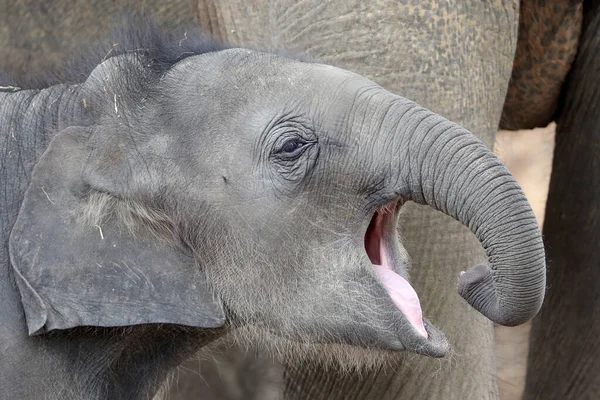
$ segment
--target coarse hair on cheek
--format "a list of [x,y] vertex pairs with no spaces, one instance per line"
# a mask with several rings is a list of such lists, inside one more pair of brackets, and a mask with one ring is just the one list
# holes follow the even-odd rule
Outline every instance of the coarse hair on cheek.
[[172,244],[178,243],[176,223],[173,218],[159,208],[138,200],[128,199],[121,199],[106,193],[99,192],[89,193],[85,204],[78,216],[78,221],[81,226],[95,227],[101,231],[103,223],[109,219],[112,218],[122,223],[132,236],[144,236]]
[[[335,315],[324,314],[318,305],[327,302],[344,302],[348,299],[374,305],[381,304],[381,299],[374,299],[362,282],[349,282],[344,278],[351,275],[348,271],[365,261],[350,240],[338,240],[334,243],[307,243],[314,251],[309,256],[299,257],[292,256],[281,260],[261,251],[259,246],[241,235],[229,233],[222,246],[208,245],[221,248],[212,262],[202,259],[217,271],[208,273],[209,278],[231,313],[233,326],[229,334],[217,341],[218,347],[239,346],[248,351],[256,351],[284,362],[289,365],[302,365],[316,362],[332,368],[345,371],[377,370],[381,367],[395,363],[403,353],[364,348],[342,344],[344,339],[329,327],[357,325],[353,315],[343,312],[344,307],[339,307],[340,313]],[[384,320],[381,309],[377,308],[368,311],[375,322]]]

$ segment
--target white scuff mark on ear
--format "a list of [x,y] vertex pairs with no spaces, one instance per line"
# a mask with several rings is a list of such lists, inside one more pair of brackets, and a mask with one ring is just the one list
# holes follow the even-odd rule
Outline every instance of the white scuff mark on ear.
[[119,118],[118,108],[117,99],[117,95],[115,92],[114,97],[114,107],[115,113]]
[[140,283],[142,282],[141,278],[128,264],[124,261],[122,261],[122,263],[128,271],[130,271],[137,279],[137,281],[131,277],[129,278],[135,282]]
[[47,198],[48,200],[51,204],[55,204],[55,202],[51,199],[49,195],[46,191],[44,187],[41,187],[41,189]]
[[[148,277],[143,271],[142,269],[135,265],[134,264],[131,268],[127,265],[132,271],[134,273],[140,278],[140,282],[142,281],[140,277],[143,277],[145,284],[149,286],[154,291],[156,290],[155,287],[152,282]],[[136,271],[138,272],[136,274],[135,270]]]
[[98,228],[100,234],[101,240],[104,240],[104,237],[102,229],[99,225],[95,224],[94,226]]
[[110,263],[120,269],[122,273],[126,275],[130,280],[136,283],[138,282],[129,274],[128,274],[126,269],[122,267],[119,263],[114,262]]
[[82,101],[83,107],[86,108],[87,108],[87,103],[85,98],[83,98]]

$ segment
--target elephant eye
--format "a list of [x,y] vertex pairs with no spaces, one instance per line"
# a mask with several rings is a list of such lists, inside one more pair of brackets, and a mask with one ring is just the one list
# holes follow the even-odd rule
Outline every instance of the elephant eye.
[[310,172],[318,159],[319,149],[317,136],[311,131],[303,127],[296,126],[292,127],[288,124],[274,141],[269,157],[271,164],[286,184],[292,182],[298,182],[304,179]]
[[299,136],[291,136],[293,137],[288,137],[280,141],[280,143],[276,144],[273,153],[279,158],[290,160],[296,159],[297,158],[304,153],[304,152],[309,146],[310,142],[304,138]]
[[295,138],[287,139],[275,153],[282,154],[286,154],[291,155],[302,149],[306,144],[306,142],[300,138]]

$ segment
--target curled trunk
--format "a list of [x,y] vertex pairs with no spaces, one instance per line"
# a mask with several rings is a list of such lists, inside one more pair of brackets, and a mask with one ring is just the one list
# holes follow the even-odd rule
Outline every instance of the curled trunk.
[[511,326],[520,324],[530,319],[539,311],[544,297],[545,285],[545,255],[541,235],[533,212],[519,185],[502,163],[485,144],[469,131],[424,108],[402,98],[396,98],[387,115],[384,130],[389,129],[394,138],[394,145],[386,147],[396,152],[385,160],[394,160],[389,167],[397,193],[418,203],[426,204],[456,219],[469,228],[478,238],[487,254],[489,265],[479,265],[461,274],[457,288],[462,297],[477,310],[496,323]]

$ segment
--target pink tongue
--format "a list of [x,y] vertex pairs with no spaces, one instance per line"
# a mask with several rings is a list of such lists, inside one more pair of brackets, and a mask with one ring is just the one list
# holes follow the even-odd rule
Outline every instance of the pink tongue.
[[427,339],[428,335],[423,324],[422,312],[418,297],[415,291],[409,283],[403,278],[391,270],[380,265],[374,265],[377,274],[384,287],[388,292],[393,302],[418,332]]

